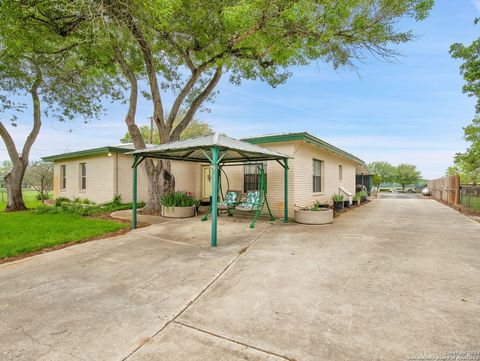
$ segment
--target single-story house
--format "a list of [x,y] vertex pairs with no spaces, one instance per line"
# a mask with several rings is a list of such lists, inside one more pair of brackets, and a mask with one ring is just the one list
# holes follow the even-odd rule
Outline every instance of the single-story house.
[[[343,194],[347,198],[355,193],[357,184],[369,185],[369,171],[364,161],[351,154],[332,145],[306,132],[259,136],[241,139],[247,142],[291,156],[289,163],[289,213],[293,214],[294,206],[307,206],[317,200],[331,203],[333,194]],[[122,144],[44,157],[44,161],[54,161],[54,197],[85,198],[98,203],[110,201],[115,195],[121,195],[123,201],[132,201],[132,156],[128,153],[133,150],[133,144]],[[191,192],[198,200],[208,200],[211,195],[211,169],[209,164],[176,161],[172,161],[172,172],[175,177],[175,189]],[[224,192],[228,189],[244,191],[256,190],[259,185],[258,167],[247,164],[223,167],[221,184]],[[282,166],[273,160],[264,164],[267,186],[267,196],[274,215],[281,216],[283,212],[283,180],[284,174]],[[140,164],[138,178],[138,200],[146,201],[148,196],[146,170]]]

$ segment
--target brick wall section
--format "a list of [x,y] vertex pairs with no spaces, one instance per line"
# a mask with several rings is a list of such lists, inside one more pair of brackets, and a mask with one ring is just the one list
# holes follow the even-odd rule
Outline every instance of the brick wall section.
[[[114,195],[113,189],[114,169],[114,164],[113,157],[107,157],[108,156],[97,156],[77,158],[55,161],[54,166],[54,194],[55,198],[64,197],[71,199],[77,198],[86,199],[99,203],[110,201]],[[87,184],[85,190],[80,190],[80,163],[86,163]],[[61,182],[60,177],[60,169],[61,165],[66,165],[66,176],[67,180],[65,189],[60,189]]]
[[[132,180],[133,175],[132,164],[132,156],[115,152],[111,157],[104,155],[78,158],[55,161],[54,166],[54,194],[55,198],[64,197],[71,199],[77,198],[88,199],[97,203],[103,203],[112,200],[115,194],[120,194],[124,202],[132,202],[133,188]],[[188,191],[194,193],[196,197],[200,197],[199,190],[197,192],[197,183],[200,179],[200,175],[196,176],[200,171],[199,165],[193,163],[172,161],[172,172],[176,178],[176,189]],[[148,197],[148,180],[143,162],[138,168],[138,201],[147,201]],[[80,177],[79,173],[80,163],[86,163],[87,173],[87,189],[84,191],[80,190]],[[60,190],[60,165],[67,165],[67,186],[65,190]]]

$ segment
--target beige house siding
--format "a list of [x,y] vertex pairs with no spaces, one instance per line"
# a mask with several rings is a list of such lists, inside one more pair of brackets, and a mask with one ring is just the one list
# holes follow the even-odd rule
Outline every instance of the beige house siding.
[[[105,155],[68,159],[55,161],[54,166],[54,198],[65,197],[71,199],[77,198],[84,199],[88,199],[97,203],[102,203],[110,201],[116,194],[120,194],[123,202],[131,202],[133,193],[132,186],[132,156],[114,152],[111,157]],[[187,162],[178,162],[172,161],[172,173],[174,174],[176,183],[176,189],[192,192],[198,199],[200,190],[197,184],[200,180],[200,165]],[[148,180],[144,164],[141,164],[138,169],[138,201],[147,201],[148,197]],[[85,190],[80,189],[80,163],[86,163],[87,175],[87,186]],[[60,189],[61,185],[61,174],[60,167],[66,165],[67,186],[66,189]]]
[[[291,169],[294,174],[295,183],[293,188],[295,203],[296,206],[306,206],[311,204],[315,201],[327,202],[331,204],[333,194],[340,193],[340,186],[354,194],[355,192],[355,163],[348,159],[339,156],[331,152],[302,141],[298,141],[294,143],[295,149],[294,158],[291,162]],[[313,190],[312,180],[313,174],[313,160],[316,159],[322,161],[322,191],[314,194]],[[342,180],[339,179],[339,165],[343,165]]]
[[[100,156],[87,157],[68,159],[55,161],[54,166],[54,194],[55,198],[64,197],[71,199],[78,198],[91,200],[98,203],[110,201],[113,197],[114,163],[112,157]],[[80,190],[80,163],[86,163],[86,190]],[[66,165],[66,188],[61,190],[61,173],[60,169],[62,165]]]
[[[289,217],[293,216],[295,206],[306,206],[311,204],[316,200],[331,203],[333,194],[340,192],[340,186],[355,194],[356,162],[319,147],[310,144],[304,141],[289,141],[264,144],[259,145],[293,157],[289,162]],[[132,202],[132,159],[130,155],[119,153],[114,153],[110,158],[106,155],[74,158],[54,161],[54,197],[81,198],[87,198],[98,203],[110,201],[115,194],[120,194],[124,202]],[[202,166],[209,165],[189,162],[172,161],[172,169],[176,182],[176,190],[192,192],[197,199],[201,198],[202,180]],[[267,164],[267,184],[268,200],[273,214],[278,217],[283,217],[284,201],[284,169],[280,164],[270,160]],[[244,166],[227,166],[223,168],[229,179],[222,173],[222,187],[224,192],[229,189],[243,191],[244,183]],[[143,163],[138,170],[138,199],[145,202],[148,197],[148,181]],[[312,180],[314,159],[322,161],[322,191],[318,193],[313,192]],[[80,163],[86,163],[87,175],[87,185],[86,190],[80,190]],[[67,186],[65,190],[60,189],[61,180],[60,165],[67,165]],[[339,179],[339,165],[342,165],[342,180]]]

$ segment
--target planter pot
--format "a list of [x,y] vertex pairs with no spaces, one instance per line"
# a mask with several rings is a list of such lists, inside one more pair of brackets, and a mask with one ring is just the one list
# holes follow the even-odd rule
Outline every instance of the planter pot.
[[338,202],[334,202],[334,207],[335,211],[340,212],[343,210],[344,206],[344,202],[342,201]]
[[350,201],[348,200],[346,200],[342,203],[344,204],[344,208],[349,208],[350,206]]
[[360,205],[361,201],[358,199],[359,200],[354,199],[352,202],[353,205]]
[[295,222],[303,224],[317,225],[328,224],[333,222],[333,210],[326,208],[321,208],[317,211],[303,210],[294,210],[294,218]]
[[368,197],[366,196],[362,196],[361,199],[362,202],[366,202],[368,199]]
[[162,207],[162,211],[161,215],[164,217],[171,218],[184,218],[193,217],[195,214],[195,206],[190,206],[192,207]]

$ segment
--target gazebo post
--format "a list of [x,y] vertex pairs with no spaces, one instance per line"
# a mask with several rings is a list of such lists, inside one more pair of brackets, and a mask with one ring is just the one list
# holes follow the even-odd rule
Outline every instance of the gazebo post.
[[132,197],[132,229],[136,229],[137,227],[137,165],[138,155],[134,155],[133,158],[133,177],[132,184],[133,182]]
[[217,226],[218,204],[218,176],[219,168],[218,170],[219,148],[217,147],[212,147],[211,150],[212,157],[211,158],[211,163],[213,168],[212,181],[212,198],[211,211],[212,216],[211,237],[211,247],[217,247]]
[[284,160],[284,223],[288,223],[288,160],[286,157]]

